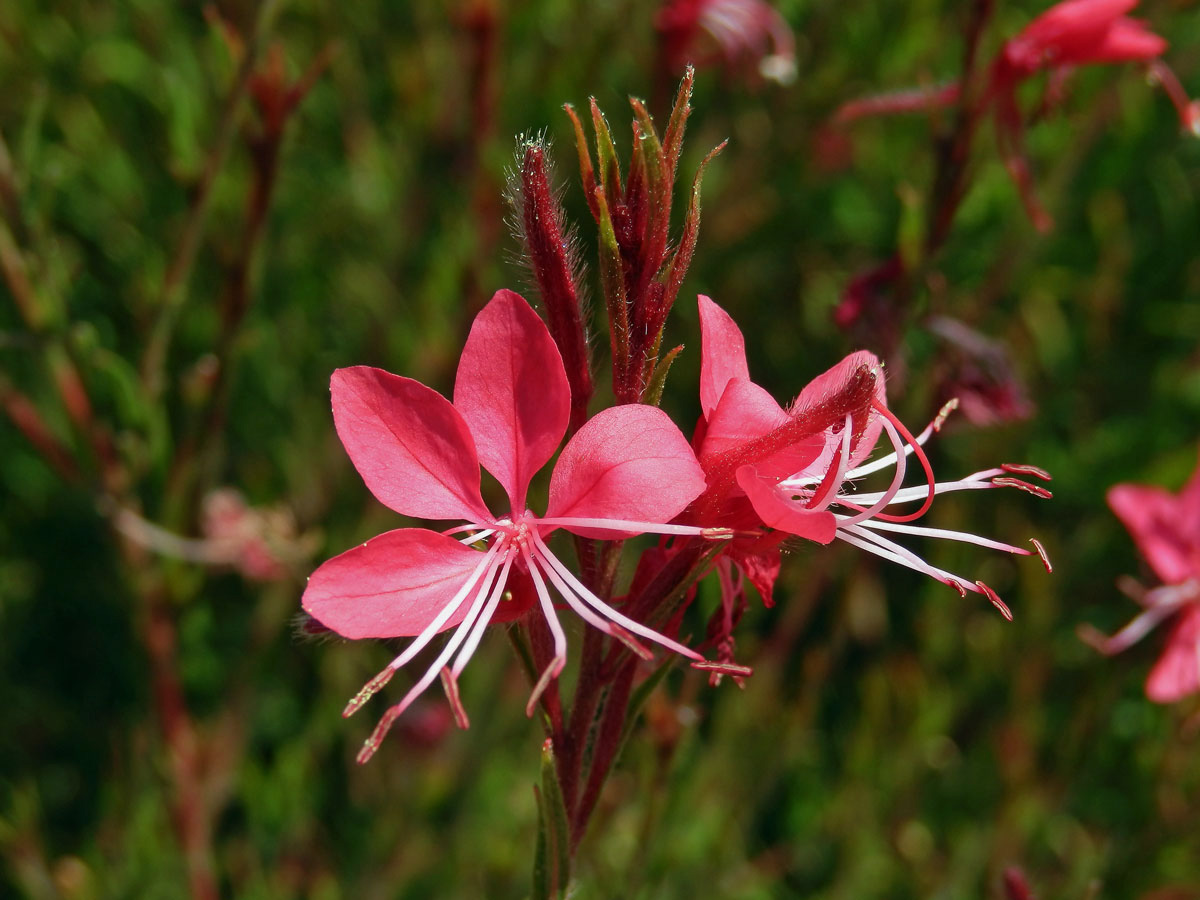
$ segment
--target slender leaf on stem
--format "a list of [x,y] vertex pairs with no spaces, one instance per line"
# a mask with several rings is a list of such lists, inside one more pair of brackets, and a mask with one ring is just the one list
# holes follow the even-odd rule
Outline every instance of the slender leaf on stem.
[[600,235],[599,248],[601,283],[609,319],[613,366],[613,380],[614,392],[620,402],[627,402],[629,371],[631,364],[630,353],[629,314],[620,249],[613,226],[608,203],[602,187],[597,186],[594,195],[600,213],[598,221]]
[[557,779],[554,753],[552,741],[545,740],[541,756],[541,787],[535,786],[534,791],[538,806],[539,824],[533,870],[533,900],[548,900],[565,898],[570,879],[570,844],[567,813]]
[[[679,345],[668,352],[657,364],[646,380],[646,386],[643,396],[643,403],[656,406],[660,404],[667,376],[672,365],[683,349],[683,345]],[[657,355],[658,345],[650,349],[653,355]]]
[[690,102],[694,80],[694,66],[688,65],[679,86],[670,117],[663,139],[664,154],[667,166],[668,178],[673,185],[680,154],[687,120],[691,112]]
[[[645,201],[644,226],[637,265],[638,279],[633,292],[634,302],[647,306],[640,318],[655,332],[661,316],[661,297],[652,297],[648,289],[660,271],[666,252],[670,221],[672,184],[667,161],[652,120],[643,103],[634,97],[630,101],[636,117],[638,132],[635,154],[639,156],[645,181]],[[649,336],[643,335],[642,340],[649,342]]]
[[672,307],[691,262],[698,239],[701,210],[700,200],[702,179],[707,166],[727,145],[727,141],[723,141],[707,154],[696,171],[694,178],[683,230],[679,244],[669,264],[663,300],[663,321]]
[[615,145],[608,125],[594,98],[590,98],[590,106],[597,147],[597,164],[600,172],[599,182],[609,200],[616,197],[621,193],[621,180]]
[[588,205],[593,217],[598,221],[600,216],[594,195],[596,183],[590,152],[582,124],[572,105],[568,103],[563,106],[572,123],[579,160],[581,176]]

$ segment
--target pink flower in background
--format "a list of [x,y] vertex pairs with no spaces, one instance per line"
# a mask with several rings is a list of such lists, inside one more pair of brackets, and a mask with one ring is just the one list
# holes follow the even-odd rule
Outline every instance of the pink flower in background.
[[1165,40],[1149,31],[1145,24],[1125,15],[1138,5],[1138,0],[1065,0],[1048,9],[1029,23],[1021,32],[1006,42],[997,62],[998,76],[1008,79],[1025,78],[1040,70],[1061,66],[1154,59],[1168,48]]
[[945,350],[939,363],[937,394],[946,400],[957,399],[959,410],[970,423],[977,426],[997,425],[1028,419],[1035,410],[1017,373],[1005,344],[988,337],[957,319],[945,316],[932,316],[925,323],[928,331],[944,342]]
[[660,36],[666,64],[673,71],[682,71],[689,62],[699,67],[722,64],[731,69],[740,69],[753,64],[762,77],[785,84],[790,83],[795,77],[794,41],[790,29],[779,13],[764,0],[668,0],[656,15],[655,26]]
[[1108,493],[1109,505],[1130,533],[1143,557],[1163,584],[1148,591],[1131,584],[1125,590],[1145,609],[1117,634],[1107,638],[1088,626],[1081,628],[1081,637],[1106,655],[1124,651],[1169,617],[1175,620],[1164,651],[1146,681],[1146,695],[1155,702],[1168,703],[1200,690],[1200,467],[1177,496],[1157,487],[1128,484],[1115,485]]
[[[554,639],[555,655],[534,690],[526,712],[566,662],[566,639],[553,607],[549,586],[585,621],[650,658],[634,634],[698,661],[701,655],[623,615],[585,587],[551,551],[546,538],[559,527],[587,537],[618,538],[644,532],[693,535],[710,534],[701,528],[665,525],[704,489],[704,476],[685,437],[660,409],[641,404],[606,408],[584,424],[563,449],[551,477],[547,513],[539,517],[526,508],[526,493],[533,476],[550,460],[567,430],[571,396],[561,357],[545,325],[524,300],[512,291],[499,291],[475,319],[458,367],[453,404],[421,383],[367,366],[336,370],[332,379],[333,416],[340,439],[371,492],[384,504],[405,516],[466,522],[441,533],[412,527],[389,531],[323,564],[312,576],[303,597],[303,608],[321,623],[349,639],[413,636],[415,640],[348,704],[345,715],[353,713],[443,630],[455,629],[436,658],[403,699],[388,710],[358,756],[361,763],[372,755],[393,721],[440,675],[460,726],[468,723],[457,694],[457,677],[477,647],[488,623],[513,620],[538,604]],[[481,463],[507,492],[511,511],[498,517],[489,511],[480,494]]]
[[[295,554],[286,552],[300,546],[291,516],[282,509],[265,510],[250,507],[240,492],[231,488],[221,488],[210,493],[204,498],[202,513],[202,531],[209,545],[209,552],[214,559],[224,559],[248,578],[263,581],[278,580],[287,576],[290,568],[294,572]],[[304,552],[305,557],[313,549],[309,546]]]
[[[1041,230],[1047,230],[1053,222],[1036,198],[1024,143],[1025,119],[1016,94],[1022,84],[1042,71],[1049,77],[1035,116],[1045,113],[1060,101],[1066,81],[1078,65],[1144,62],[1151,78],[1160,84],[1176,109],[1183,130],[1200,135],[1200,103],[1191,100],[1172,70],[1160,58],[1168,46],[1165,39],[1149,30],[1144,23],[1126,15],[1136,7],[1139,0],[1064,0],[1043,12],[1003,45],[990,67],[985,90],[981,92],[968,120],[971,133],[986,112],[994,110],[996,135],[1002,157],[1032,221]],[[855,99],[842,105],[832,119],[843,126],[863,117],[911,113],[945,108],[962,101],[962,86],[958,81],[915,90],[904,90]],[[858,314],[860,303],[844,302],[837,312],[844,317]]]
[[[859,350],[808,384],[786,411],[764,389],[749,380],[743,336],[729,315],[707,297],[699,297],[702,336],[701,401],[703,417],[697,436],[698,457],[708,477],[708,489],[691,507],[698,522],[736,527],[762,526],[824,544],[838,539],[948,584],[965,596],[967,590],[983,594],[1009,618],[1008,609],[990,587],[931,565],[886,535],[903,534],[960,541],[1019,555],[1032,555],[1033,551],[969,533],[913,525],[928,509],[937,493],[1013,486],[1046,498],[1050,492],[1013,476],[1027,475],[1048,481],[1049,475],[1034,467],[1005,465],[975,473],[957,481],[937,482],[921,446],[938,430],[952,403],[915,439],[887,407],[882,368],[874,354]],[[891,469],[892,480],[885,490],[856,492],[856,482],[869,474]],[[902,487],[910,454],[917,459],[928,483],[918,487]],[[737,553],[756,556],[756,548],[736,539],[727,554],[740,565]],[[883,434],[889,439],[890,452],[872,462],[867,460]],[[1031,542],[1049,570],[1049,564],[1039,542]],[[897,512],[918,503],[916,511]]]
[[1125,15],[1137,6],[1138,0],[1064,0],[1042,13],[1006,43],[992,66],[989,96],[995,104],[997,137],[1004,160],[1033,222],[1044,231],[1052,222],[1035,197],[1024,149],[1024,124],[1016,93],[1021,83],[1040,71],[1049,71],[1052,78],[1050,92],[1074,66],[1139,61],[1148,63],[1177,108],[1184,128],[1195,131],[1198,113],[1169,69],[1157,60],[1167,48],[1167,41],[1150,31],[1145,24]]

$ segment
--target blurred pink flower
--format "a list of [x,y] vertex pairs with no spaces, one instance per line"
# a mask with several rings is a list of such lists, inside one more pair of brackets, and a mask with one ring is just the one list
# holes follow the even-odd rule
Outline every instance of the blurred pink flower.
[[1132,584],[1124,588],[1145,610],[1114,636],[1107,638],[1088,626],[1081,628],[1081,637],[1106,655],[1117,653],[1134,644],[1165,619],[1176,618],[1163,653],[1151,671],[1145,686],[1149,699],[1166,704],[1200,690],[1200,466],[1177,496],[1157,487],[1128,484],[1115,485],[1108,493],[1108,504],[1127,529],[1141,553],[1163,584],[1149,591]]
[[[1167,48],[1166,40],[1150,31],[1145,24],[1126,15],[1137,6],[1138,0],[1064,0],[1046,10],[1005,43],[991,65],[986,85],[968,118],[970,133],[986,112],[994,110],[997,140],[1003,160],[1017,188],[1030,218],[1039,229],[1047,230],[1053,222],[1036,198],[1024,144],[1025,118],[1016,95],[1021,84],[1042,71],[1048,73],[1048,82],[1038,107],[1040,115],[1060,102],[1064,84],[1075,67],[1092,64],[1145,63],[1150,77],[1161,85],[1175,107],[1184,131],[1200,135],[1200,103],[1191,100],[1171,69],[1160,58]],[[957,81],[930,87],[884,93],[852,100],[842,105],[833,116],[832,122],[842,126],[864,117],[901,114],[942,109],[962,101],[962,85]]]
[[281,509],[267,510],[249,507],[240,492],[231,488],[220,488],[209,493],[203,500],[201,528],[212,559],[224,561],[250,579],[264,581],[276,580],[286,577],[297,556],[306,556],[311,549],[306,546],[302,554],[288,551],[312,542],[297,542],[294,522],[289,514]]
[[1007,349],[1003,344],[984,335],[957,319],[944,316],[932,316],[926,322],[927,329],[946,343],[946,349],[940,360],[937,393],[944,400],[957,399],[959,410],[970,423],[977,426],[997,425],[1027,419],[1035,411],[1024,386],[1016,374]]
[[[530,715],[541,692],[566,664],[566,638],[556,616],[547,581],[583,620],[623,642],[646,659],[652,654],[631,635],[647,639],[697,661],[701,655],[627,617],[586,588],[552,552],[545,539],[560,526],[581,536],[613,539],[645,532],[698,535],[703,529],[664,525],[704,489],[704,476],[685,438],[661,410],[641,404],[606,408],[584,424],[563,449],[551,476],[547,513],[539,517],[525,507],[529,481],[550,460],[567,430],[571,396],[561,357],[544,323],[521,297],[510,291],[499,291],[475,319],[458,367],[453,403],[417,381],[365,366],[336,370],[331,381],[336,430],[356,468],[375,497],[398,513],[421,518],[466,521],[441,533],[415,527],[389,531],[323,564],[311,577],[302,601],[306,612],[348,639],[414,636],[414,641],[351,701],[344,714],[352,714],[443,630],[455,630],[421,678],[384,716],[358,756],[361,763],[372,755],[393,721],[440,675],[460,726],[468,724],[457,691],[457,679],[489,623],[512,620],[538,604],[554,639],[555,655],[534,690],[526,711]],[[481,463],[507,491],[511,512],[495,517],[479,493]]]
[[666,65],[674,71],[682,71],[688,63],[701,67],[722,64],[731,70],[743,69],[748,65],[755,66],[762,77],[785,84],[795,79],[794,41],[789,27],[780,14],[764,0],[668,0],[656,14],[655,26],[660,36]]
[[1138,0],[1063,0],[1034,19],[1018,34],[1006,42],[992,67],[988,96],[995,105],[998,142],[1008,171],[1016,184],[1029,215],[1039,229],[1049,229],[1051,221],[1034,194],[1024,147],[1024,122],[1017,98],[1018,85],[1039,71],[1051,72],[1051,93],[1059,81],[1073,66],[1141,61],[1152,65],[1151,71],[1160,79],[1176,106],[1185,129],[1196,131],[1198,110],[1189,102],[1171,71],[1157,60],[1167,48],[1166,40],[1150,31],[1145,24],[1125,15],[1137,6]]
[[[887,407],[882,366],[873,353],[858,351],[812,381],[786,410],[749,378],[742,333],[729,315],[707,297],[699,297],[702,336],[701,399],[703,418],[696,438],[698,457],[708,477],[708,489],[691,507],[697,522],[741,528],[762,526],[827,545],[837,538],[882,558],[919,571],[955,588],[964,597],[967,591],[981,593],[1010,619],[1009,610],[990,587],[931,565],[884,534],[905,534],[965,542],[1018,555],[1033,555],[1033,551],[969,533],[908,524],[924,515],[937,493],[1013,486],[1047,498],[1049,491],[1013,476],[1023,474],[1047,481],[1050,476],[1035,467],[1006,465],[978,472],[956,481],[937,482],[922,447],[953,407],[952,403],[915,439]],[[883,491],[855,493],[855,480],[888,468],[894,473],[890,485]],[[746,570],[746,558],[759,555],[756,547],[735,539],[727,553],[734,563]],[[917,457],[928,484],[903,488],[908,456]],[[867,461],[882,434],[888,437],[892,451],[872,462]],[[917,510],[902,514],[889,510],[919,502]],[[1049,570],[1049,562],[1036,539],[1035,549]]]
[[115,527],[132,541],[162,555],[212,567],[231,568],[251,580],[268,581],[286,579],[312,554],[316,540],[314,534],[298,535],[295,519],[285,507],[251,507],[239,490],[223,486],[204,496],[200,527],[203,536],[197,538],[181,536],[147,520],[131,509],[107,501],[100,505],[112,517]]

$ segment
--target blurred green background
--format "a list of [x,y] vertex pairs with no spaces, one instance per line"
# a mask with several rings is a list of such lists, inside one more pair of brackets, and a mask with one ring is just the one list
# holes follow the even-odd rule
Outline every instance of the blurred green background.
[[[36,328],[19,314],[10,282],[0,284],[0,347],[5,398],[28,397],[83,471],[63,479],[6,419],[0,429],[0,896],[43,898],[188,896],[176,793],[181,764],[191,772],[221,895],[242,898],[522,897],[528,895],[541,729],[522,715],[527,687],[502,632],[492,631],[461,683],[471,730],[453,730],[435,693],[405,717],[369,766],[352,762],[383,703],[346,722],[340,708],[391,656],[386,646],[302,639],[292,625],[305,575],[323,559],[399,522],[365,490],[335,439],[327,383],[336,366],[374,364],[448,390],[469,319],[499,286],[534,296],[501,199],[518,134],[546,131],[586,260],[595,246],[563,103],[596,98],[625,142],[628,94],[648,97],[661,122],[666,98],[654,61],[653,3],[284,1],[264,33],[290,84],[325,52],[327,64],[285,125],[262,234],[251,236],[248,200],[261,182],[264,119],[250,102],[239,107],[184,284],[161,397],[145,390],[139,372],[240,61],[201,3],[6,0],[0,8],[0,131],[11,158],[5,221],[42,313]],[[893,407],[916,429],[937,411],[944,347],[923,324],[948,315],[1005,345],[1034,409],[1029,419],[982,428],[954,420],[930,451],[943,479],[1004,462],[1034,462],[1055,474],[1049,503],[1014,492],[958,494],[938,500],[930,522],[1019,542],[1040,535],[1056,572],[967,547],[921,546],[931,562],[987,580],[1010,602],[1011,625],[984,603],[843,546],[793,551],[769,611],[754,603],[739,631],[739,657],[757,669],[743,691],[677,671],[652,701],[611,781],[578,860],[576,897],[999,898],[1002,870],[1019,865],[1042,898],[1200,896],[1200,701],[1157,707],[1141,691],[1162,635],[1106,660],[1076,639],[1080,622],[1113,631],[1136,610],[1113,586],[1120,574],[1147,574],[1103,497],[1120,480],[1179,486],[1194,466],[1200,429],[1200,142],[1181,135],[1172,105],[1132,66],[1079,71],[1061,107],[1029,130],[1038,193],[1057,222],[1045,236],[1029,225],[987,127],[974,145],[972,186],[948,242],[932,261],[890,363]],[[731,143],[707,170],[700,243],[666,340],[687,345],[663,402],[687,431],[698,414],[696,291],[721,302],[745,329],[754,378],[784,399],[857,345],[834,326],[831,313],[850,278],[886,258],[927,210],[937,116],[866,119],[836,136],[826,123],[840,104],[863,94],[938,82],[958,74],[966,4],[928,0],[783,0],[776,6],[795,31],[798,79],[786,87],[715,68],[700,70],[682,175],[726,136]],[[107,478],[153,522],[191,539],[201,535],[203,498],[224,485],[285,520],[286,576],[258,582],[229,569],[127,552],[97,487]],[[1200,11],[1191,0],[1157,0],[1138,10],[1172,45],[1165,59],[1200,93]],[[79,372],[125,476],[106,476],[54,389],[67,359]],[[191,728],[164,741],[161,659],[172,660]],[[983,41],[988,58],[1042,6],[1001,2]],[[258,4],[226,0],[215,7],[231,31],[251,35]],[[698,606],[706,616],[717,596],[706,583]],[[154,655],[166,621],[174,648]]]

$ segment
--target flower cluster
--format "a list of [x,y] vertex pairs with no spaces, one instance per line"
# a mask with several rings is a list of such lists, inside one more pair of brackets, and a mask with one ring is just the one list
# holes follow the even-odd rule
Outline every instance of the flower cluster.
[[[571,388],[551,332],[524,299],[502,289],[477,316],[461,356],[452,401],[411,379],[368,367],[339,369],[332,378],[333,413],[338,435],[367,486],[379,501],[405,516],[456,523],[442,529],[402,528],[384,533],[326,562],[311,576],[302,601],[305,611],[325,626],[348,638],[412,637],[407,647],[348,704],[349,716],[444,631],[453,632],[402,699],[388,709],[358,758],[368,760],[395,719],[440,676],[460,727],[468,725],[457,682],[489,624],[541,618],[552,637],[553,653],[532,689],[527,714],[567,663],[567,642],[554,600],[643,659],[653,656],[643,641],[658,644],[717,676],[750,674],[724,651],[711,661],[677,638],[678,616],[657,630],[627,611],[646,607],[628,595],[622,605],[601,595],[551,549],[550,536],[561,528],[584,542],[612,542],[645,532],[669,536],[670,551],[653,554],[651,582],[662,580],[680,558],[688,561],[678,582],[718,569],[727,609],[736,602],[734,586],[747,576],[769,602],[782,540],[795,536],[826,545],[836,539],[945,582],[962,594],[980,592],[1009,617],[1008,609],[988,585],[935,567],[888,536],[898,534],[957,540],[1024,556],[1034,551],[966,533],[913,525],[939,493],[1010,486],[1048,497],[1048,491],[1016,476],[1049,477],[1032,466],[1002,466],[948,482],[937,482],[921,445],[937,430],[947,409],[916,438],[887,408],[881,364],[870,352],[856,352],[810,383],[786,410],[749,378],[743,338],[733,319],[705,296],[698,299],[702,330],[701,419],[692,443],[660,408],[639,402],[613,406],[590,416],[558,452],[572,414]],[[527,507],[529,484],[556,454],[544,515]],[[481,496],[481,465],[507,493],[508,511],[493,514]],[[857,479],[888,468],[893,474],[885,490],[855,492]],[[916,457],[926,482],[904,487],[908,457]],[[876,444],[885,436],[888,452],[871,460]]]
[[[694,175],[680,234],[671,240],[672,194],[690,102],[693,71],[687,69],[662,137],[641,101],[633,100],[633,141],[629,165],[622,173],[610,128],[594,100],[589,104],[596,156],[588,146],[582,120],[569,105],[585,196],[598,229],[600,285],[608,320],[613,405],[597,410],[581,266],[540,139],[522,139],[510,188],[514,218],[546,319],[512,291],[499,290],[474,320],[459,362],[451,400],[411,379],[368,367],[338,369],[331,378],[334,424],[351,460],[375,498],[402,515],[449,524],[389,531],[326,562],[311,576],[302,601],[310,622],[351,639],[411,637],[409,644],[348,703],[350,716],[420,654],[428,662],[401,699],[388,708],[358,756],[363,762],[375,752],[392,724],[440,676],[457,724],[469,724],[457,681],[491,623],[509,623],[532,683],[526,714],[541,709],[554,752],[557,780],[574,835],[580,835],[620,746],[640,662],[653,659],[652,644],[686,659],[715,683],[727,674],[739,683],[753,671],[734,660],[734,629],[747,603],[747,583],[770,605],[783,550],[804,540],[825,545],[837,540],[932,577],[965,595],[980,593],[1009,618],[1009,609],[986,583],[938,568],[897,540],[907,537],[944,539],[1049,561],[1036,539],[1028,549],[977,535],[916,524],[940,493],[1011,487],[1045,498],[1047,474],[1033,466],[1000,465],[956,480],[938,481],[923,447],[956,404],[952,401],[915,437],[888,408],[882,364],[874,354],[860,350],[808,384],[786,408],[751,380],[742,331],[709,297],[698,297],[701,338],[698,421],[690,440],[659,406],[668,373],[684,347],[664,345],[664,330],[697,243],[702,172],[721,147],[710,152]],[[573,703],[565,712],[557,681],[567,662],[568,639],[558,614],[567,609],[587,625]],[[703,639],[695,643],[682,630],[699,581],[711,575],[719,580],[721,599]],[[659,534],[658,544],[642,548],[627,585],[619,577],[627,538]],[[485,503],[481,467],[508,497],[503,513]],[[544,510],[529,498],[532,484],[551,461]],[[858,489],[862,479],[889,471],[883,489]],[[914,459],[922,482],[905,484]],[[450,633],[438,650],[431,649],[440,632]],[[574,564],[562,554],[572,544]]]

